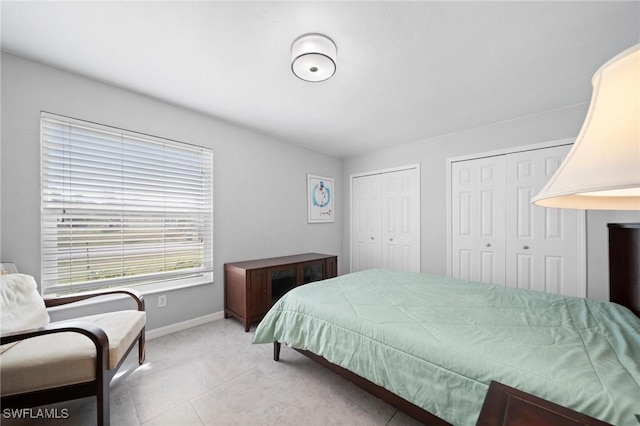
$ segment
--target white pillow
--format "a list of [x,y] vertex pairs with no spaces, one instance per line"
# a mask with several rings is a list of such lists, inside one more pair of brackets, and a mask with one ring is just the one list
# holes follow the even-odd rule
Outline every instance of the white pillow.
[[49,324],[50,319],[43,300],[38,291],[36,281],[32,276],[21,274],[10,274],[0,276],[0,324],[1,334],[27,330],[41,327]]

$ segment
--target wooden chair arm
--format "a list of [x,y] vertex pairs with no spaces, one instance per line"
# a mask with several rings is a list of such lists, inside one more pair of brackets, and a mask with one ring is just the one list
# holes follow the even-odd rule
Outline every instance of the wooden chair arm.
[[141,293],[134,289],[120,288],[110,289],[82,293],[68,296],[53,297],[44,299],[45,305],[47,307],[52,307],[59,306],[84,300],[94,297],[117,294],[124,294],[130,296],[137,303],[138,311],[145,311],[145,304],[143,296]]
[[73,332],[85,335],[94,343],[98,352],[104,355],[108,354],[109,344],[108,338],[104,330],[92,323],[81,321],[70,321],[66,322],[52,323],[48,325],[40,328],[4,334],[0,338],[0,344],[2,345],[40,336],[57,333],[69,332]]
[[[9,333],[0,337],[0,344],[3,345],[9,343],[17,342],[39,336],[67,332],[79,333],[89,338],[96,348],[96,361],[95,382],[99,388],[96,391],[99,402],[107,392],[106,402],[108,402],[109,380],[108,381],[109,359],[109,341],[107,336],[103,329],[92,323],[80,321],[70,321],[66,322],[52,323],[44,327],[36,329],[13,333]],[[103,414],[104,407],[98,406],[99,417],[102,412]],[[107,413],[106,417],[107,423],[109,418]],[[98,424],[105,424],[99,421]]]

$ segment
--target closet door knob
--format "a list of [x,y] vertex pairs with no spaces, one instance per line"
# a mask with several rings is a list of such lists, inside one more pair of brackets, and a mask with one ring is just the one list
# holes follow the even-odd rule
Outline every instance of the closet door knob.
[[392,243],[393,239],[394,238],[389,238],[389,242],[390,240]]
[[488,243],[487,242],[486,247],[491,247],[491,245],[492,244]]
[[376,239],[372,236],[372,237],[369,238],[372,240]]
[[523,246],[524,251],[525,250],[528,250],[530,248],[528,247],[530,246],[527,245]]

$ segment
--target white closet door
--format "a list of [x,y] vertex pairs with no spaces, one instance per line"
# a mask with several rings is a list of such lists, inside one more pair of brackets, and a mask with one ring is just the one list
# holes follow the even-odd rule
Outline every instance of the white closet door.
[[382,267],[419,272],[420,268],[420,237],[419,172],[416,168],[394,172],[382,174]]
[[452,227],[452,277],[488,283],[504,285],[505,281],[505,197],[505,156],[495,156],[452,163],[451,223]]
[[354,178],[352,182],[352,259],[352,272],[374,268],[382,266],[382,252],[381,237],[382,233],[381,212],[382,208],[381,189],[381,175],[370,175]]
[[352,178],[352,187],[351,238],[352,242],[351,259],[351,272],[367,269],[378,268],[390,268],[420,272],[420,182],[419,167],[383,172]]
[[517,153],[507,155],[506,180],[507,192],[506,245],[506,279],[507,285],[565,295],[576,296],[585,296],[579,289],[580,276],[577,244],[578,238],[578,215],[583,212],[572,209],[555,209],[538,207],[531,203],[532,197],[538,193],[560,165],[571,146],[559,146],[551,148]]

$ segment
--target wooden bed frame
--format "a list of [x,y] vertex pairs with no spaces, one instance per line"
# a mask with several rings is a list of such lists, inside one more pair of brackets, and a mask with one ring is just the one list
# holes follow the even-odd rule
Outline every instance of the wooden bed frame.
[[524,392],[497,382],[492,381],[490,385],[479,416],[477,426],[512,425],[540,425],[573,426],[579,425],[594,426],[604,426],[609,424]]
[[[477,422],[477,426],[527,426],[535,424],[537,426],[574,426],[578,424],[588,426],[611,426],[611,425],[589,416],[497,382],[492,381],[490,385]],[[364,390],[418,421],[424,424],[437,426],[450,424],[435,415],[362,377],[344,368],[330,362],[323,357],[306,350],[292,348],[321,365],[336,373]],[[281,346],[281,342],[274,342],[273,353],[274,361],[279,361]]]
[[[610,425],[594,418],[497,382],[491,382],[476,426],[527,426],[533,424],[540,426],[559,426],[580,424],[590,426]],[[309,351],[292,348],[323,366],[338,374],[366,391],[413,418],[425,424],[432,425],[450,425],[450,424],[431,413],[362,377],[331,362],[320,356]],[[640,313],[637,309],[640,303],[640,293],[630,293],[615,302],[629,309],[640,318]],[[281,342],[274,342],[274,360],[278,362],[281,346]],[[639,272],[640,268],[636,265],[634,271]],[[536,419],[532,424],[531,419]]]
[[[325,358],[305,350],[292,348],[321,365],[336,373],[372,395],[384,401],[395,408],[424,424],[439,426],[452,425],[438,417],[391,392],[352,372],[328,361]],[[279,357],[281,346],[280,342],[274,342],[274,360],[279,362]]]

